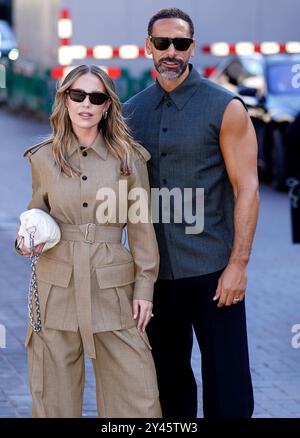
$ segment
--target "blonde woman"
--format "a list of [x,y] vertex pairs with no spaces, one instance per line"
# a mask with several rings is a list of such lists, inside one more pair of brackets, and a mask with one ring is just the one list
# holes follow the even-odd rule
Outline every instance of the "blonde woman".
[[[154,230],[150,221],[132,221],[119,217],[119,209],[133,205],[133,200],[127,200],[128,191],[141,188],[149,195],[148,176],[146,162],[150,157],[149,153],[132,139],[122,118],[120,103],[111,80],[105,72],[95,66],[82,65],[72,70],[58,88],[51,117],[52,135],[48,140],[27,150],[24,155],[29,158],[32,168],[33,197],[27,209],[37,208],[49,213],[60,226],[61,240],[55,247],[41,254],[37,264],[37,279],[41,311],[42,330],[38,333],[29,326],[26,342],[28,351],[30,386],[32,395],[34,417],[81,417],[84,382],[84,354],[92,358],[96,383],[98,412],[101,417],[161,417],[155,369],[145,328],[152,315],[152,303],[153,285],[157,278],[159,258]],[[101,209],[101,189],[110,189],[115,193],[116,211]],[[129,252],[121,243],[122,229],[127,221]],[[41,253],[43,245],[35,247],[36,253]],[[22,247],[21,253],[28,256],[28,249]],[[124,191],[118,193],[120,180]]]

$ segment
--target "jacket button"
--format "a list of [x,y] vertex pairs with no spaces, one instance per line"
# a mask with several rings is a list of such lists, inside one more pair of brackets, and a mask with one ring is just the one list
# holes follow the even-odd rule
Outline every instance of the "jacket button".
[[83,151],[82,154],[85,158],[87,155],[87,151]]
[[86,181],[87,180],[87,176],[83,175],[85,176],[82,176],[82,180]]
[[81,205],[84,207],[88,207],[88,203],[85,202]]
[[162,180],[162,181],[165,186],[167,184],[167,180],[165,179]]
[[162,130],[163,132],[167,132],[169,130],[167,128],[163,128]]
[[162,157],[166,157],[167,155],[167,153],[166,152],[162,152],[161,155]]

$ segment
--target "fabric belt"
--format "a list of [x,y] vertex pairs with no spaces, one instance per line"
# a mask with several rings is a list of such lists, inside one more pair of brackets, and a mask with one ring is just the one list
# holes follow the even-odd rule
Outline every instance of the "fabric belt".
[[97,225],[93,223],[78,225],[66,224],[60,223],[59,225],[61,232],[61,239],[63,240],[79,242],[94,243],[109,242],[113,243],[117,243],[121,242],[122,232],[122,227],[117,227],[101,225]]
[[94,359],[96,358],[96,353],[93,334],[92,319],[91,290],[91,272],[90,259],[91,255],[90,250],[91,244],[96,243],[121,243],[122,231],[121,227],[98,225],[91,223],[79,225],[64,224],[60,223],[61,239],[74,242],[74,263],[73,267],[75,295],[78,323],[82,339],[85,354]]

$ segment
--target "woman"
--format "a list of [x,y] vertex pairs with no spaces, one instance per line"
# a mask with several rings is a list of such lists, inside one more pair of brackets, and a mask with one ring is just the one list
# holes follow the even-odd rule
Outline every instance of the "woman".
[[[131,138],[121,114],[121,107],[112,82],[105,72],[95,66],[83,65],[71,70],[57,90],[51,121],[53,132],[50,139],[27,150],[24,155],[31,161],[33,196],[28,208],[42,209],[51,215],[61,227],[61,242],[40,256],[36,268],[41,312],[42,329],[38,334],[29,327],[26,343],[28,350],[30,385],[33,403],[33,417],[81,417],[84,382],[84,353],[93,360],[97,397],[98,412],[101,417],[161,417],[155,370],[145,328],[152,315],[152,294],[158,271],[158,251],[152,221],[135,221],[119,218],[120,209],[135,207],[132,200],[127,201],[128,192],[134,189],[143,189],[149,196],[149,189],[146,162],[150,157],[149,153]],[[103,188],[114,192],[117,209],[102,208]],[[127,220],[130,253],[121,243],[121,233]],[[43,246],[38,244],[34,251],[40,254]],[[22,247],[22,255],[28,255],[28,249]],[[122,194],[119,193],[119,182],[122,182]],[[151,208],[146,204],[148,216]]]

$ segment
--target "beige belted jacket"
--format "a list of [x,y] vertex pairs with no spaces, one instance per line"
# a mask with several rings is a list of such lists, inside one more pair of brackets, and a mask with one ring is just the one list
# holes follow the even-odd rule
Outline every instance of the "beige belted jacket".
[[[96,358],[93,337],[95,332],[118,330],[135,326],[137,321],[133,319],[132,306],[133,298],[152,300],[154,283],[157,279],[159,259],[156,237],[152,223],[127,223],[129,251],[121,244],[121,234],[126,221],[119,222],[117,207],[116,222],[108,217],[106,224],[99,225],[97,221],[97,209],[100,204],[97,193],[100,188],[107,187],[115,189],[117,206],[125,202],[124,196],[120,200],[118,186],[120,180],[127,180],[128,193],[132,188],[142,188],[147,191],[150,199],[148,176],[146,162],[151,155],[141,146],[141,157],[135,152],[131,162],[132,173],[128,176],[120,175],[120,162],[108,152],[101,133],[92,146],[84,151],[76,142],[70,152],[70,158],[82,173],[80,177],[71,178],[59,173],[53,159],[51,142],[45,142],[29,149],[23,154],[30,159],[32,170],[32,187],[33,197],[27,208],[39,208],[49,213],[61,227],[62,238],[58,245],[42,254],[37,265],[37,277],[40,299],[42,326],[58,330],[75,331],[80,330],[85,353],[92,358]],[[26,344],[32,335],[29,327]],[[134,203],[129,200],[128,207]]]

